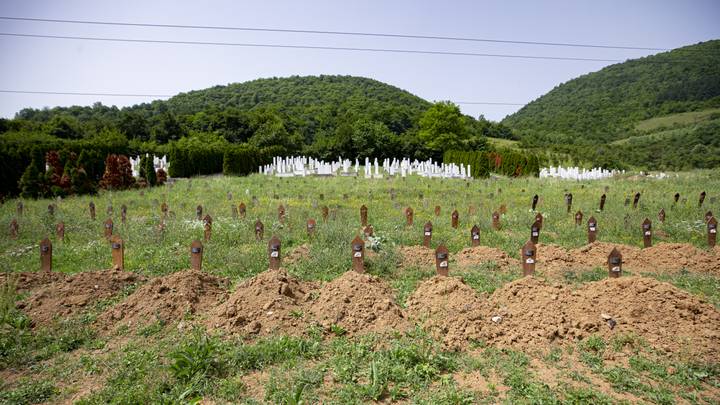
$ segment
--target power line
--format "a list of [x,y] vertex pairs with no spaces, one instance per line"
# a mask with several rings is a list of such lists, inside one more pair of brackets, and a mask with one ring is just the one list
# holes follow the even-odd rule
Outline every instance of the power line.
[[0,32],[0,36],[36,38],[113,42],[167,44],[180,45],[199,45],[244,47],[267,48],[300,49],[342,51],[378,52],[387,53],[420,54],[452,56],[491,57],[517,59],[544,60],[580,61],[593,62],[624,62],[624,60],[616,59],[587,58],[577,57],[547,56],[524,55],[463,52],[420,50],[381,48],[341,47],[323,46],[301,45],[250,43],[218,42],[196,41],[164,40],[120,38],[73,36],[50,35],[38,34],[12,33]]
[[2,20],[24,21],[58,23],[113,26],[168,28],[213,30],[222,30],[260,32],[294,33],[328,35],[377,37],[415,39],[423,39],[453,41],[497,43],[526,45],[568,47],[612,49],[654,51],[667,51],[671,48],[663,48],[632,46],[623,46],[603,44],[593,44],[512,40],[485,38],[445,36],[401,34],[368,32],[338,31],[270,28],[256,27],[230,26],[196,25],[145,23],[107,21],[55,19],[22,17],[0,16]]

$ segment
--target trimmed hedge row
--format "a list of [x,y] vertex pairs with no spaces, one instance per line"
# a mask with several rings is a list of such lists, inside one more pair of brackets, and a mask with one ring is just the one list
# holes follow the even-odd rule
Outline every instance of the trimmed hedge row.
[[488,177],[491,172],[513,177],[526,176],[538,176],[541,162],[539,157],[534,154],[505,149],[503,150],[479,151],[465,151],[449,150],[444,153],[443,162],[448,163],[471,165],[471,175],[476,178]]

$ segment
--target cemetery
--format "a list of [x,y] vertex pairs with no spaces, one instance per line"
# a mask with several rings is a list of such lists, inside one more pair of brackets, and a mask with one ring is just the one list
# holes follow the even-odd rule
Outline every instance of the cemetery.
[[[317,400],[332,398],[339,384],[363,401],[408,398],[419,382],[451,377],[458,391],[475,389],[476,370],[461,365],[474,358],[492,356],[499,362],[497,386],[511,391],[503,393],[483,388],[489,397],[512,402],[515,388],[509,369],[515,355],[546,367],[569,367],[574,374],[603,385],[598,398],[612,401],[646,402],[660,395],[673,401],[692,396],[708,403],[720,398],[717,383],[720,354],[720,248],[716,244],[719,181],[708,173],[696,172],[662,179],[592,171],[565,177],[552,167],[538,178],[472,178],[470,166],[408,160],[322,161],[305,157],[277,158],[248,177],[203,177],[170,180],[158,187],[43,200],[9,199],[0,208],[5,236],[1,239],[3,299],[11,306],[3,313],[14,318],[23,343],[13,345],[3,331],[3,378],[21,378],[24,369],[54,335],[74,341],[72,349],[57,348],[42,361],[51,371],[64,366],[66,354],[95,352],[109,363],[88,377],[81,371],[68,378],[67,385],[81,388],[60,393],[70,402],[112,394],[112,384],[96,395],[82,390],[88,378],[101,386],[115,373],[113,363],[124,350],[138,354],[143,346],[170,345],[172,353],[202,344],[210,359],[191,357],[191,361],[235,362],[227,353],[303,341],[298,353],[287,347],[280,352],[294,360],[266,360],[238,376],[247,398],[267,399],[275,373],[298,379],[288,365],[333,379],[334,383],[306,382],[304,390]],[[565,396],[587,383],[555,373],[553,378],[526,380],[545,397]],[[384,356],[404,345],[417,351],[417,366],[407,365],[399,375]],[[615,388],[615,373],[630,373],[638,385],[632,390]],[[373,349],[361,358],[345,359],[337,347],[356,350],[369,344]],[[668,377],[671,369],[703,373],[696,379]],[[342,361],[359,366],[356,379],[346,379]],[[205,375],[203,384],[219,383],[229,371]],[[636,363],[654,364],[666,374],[650,374]],[[161,351],[170,360],[141,366],[167,368],[174,357]],[[380,378],[380,385],[367,392],[368,378]],[[82,360],[69,360],[71,367],[82,369]],[[431,367],[422,377],[412,368]],[[553,380],[577,387],[568,391]]]

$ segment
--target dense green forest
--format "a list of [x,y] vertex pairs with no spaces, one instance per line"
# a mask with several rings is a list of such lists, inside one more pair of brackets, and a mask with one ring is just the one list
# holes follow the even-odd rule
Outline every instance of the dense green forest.
[[[600,71],[584,75],[560,85],[502,121],[522,138],[521,146],[563,153],[577,161],[616,167],[631,167],[653,169],[684,169],[696,167],[714,167],[718,165],[718,114],[709,113],[696,120],[688,120],[685,112],[712,111],[720,107],[720,40],[714,40],[606,67]],[[662,125],[654,127],[640,124],[660,117],[668,117]],[[706,152],[688,161],[688,155],[699,151]],[[661,134],[669,130],[675,132]]]

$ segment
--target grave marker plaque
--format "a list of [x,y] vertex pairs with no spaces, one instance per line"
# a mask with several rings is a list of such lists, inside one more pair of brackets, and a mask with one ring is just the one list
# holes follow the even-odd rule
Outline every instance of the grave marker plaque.
[[541,231],[541,225],[537,221],[532,224],[531,229],[531,236],[530,241],[531,239],[532,243],[537,244],[539,239],[540,229]]
[[577,211],[575,215],[575,225],[577,226],[581,225],[583,217],[583,213],[581,211]]
[[284,224],[285,218],[285,208],[281,203],[278,208],[278,219],[281,224]]
[[411,207],[407,207],[405,211],[406,221],[406,225],[408,226],[412,226],[413,224],[413,214],[414,216],[413,210]]
[[315,232],[316,226],[316,221],[312,218],[307,221],[306,229],[307,227],[307,232],[309,237],[313,237]]
[[203,209],[202,205],[198,205],[196,208],[196,218],[198,221],[202,220]]
[[18,202],[16,206],[16,211],[18,216],[22,216],[23,212],[23,210],[24,206],[22,202]]
[[246,215],[246,206],[242,201],[238,206],[238,210],[240,217],[240,218],[245,219]]
[[539,199],[539,197],[537,194],[533,196],[532,201],[531,207],[532,211],[535,211],[536,209],[537,204]]
[[48,272],[52,271],[52,244],[48,238],[44,238],[40,243],[40,257],[41,271]]
[[56,233],[57,237],[60,241],[64,241],[65,231],[65,226],[64,222],[60,221],[62,222],[57,223],[56,228]]
[[18,236],[19,226],[17,221],[14,217],[13,219],[10,223],[9,228],[10,235],[12,239],[17,239]]
[[702,207],[703,204],[706,197],[706,192],[704,191],[702,192],[701,192],[699,196],[699,200],[698,207]]
[[103,224],[104,233],[104,237],[107,239],[111,237],[113,233],[113,226],[114,226],[113,222],[111,218],[108,218]]
[[434,212],[436,217],[440,216],[441,212],[441,207],[438,205],[436,205],[434,209]]
[[112,257],[113,268],[116,268],[120,270],[124,270],[124,243],[122,239],[117,235],[113,235],[110,241]]
[[361,226],[366,226],[367,224],[367,207],[364,205],[363,204],[360,208],[360,218]]
[[429,221],[424,225],[423,230],[423,246],[426,247],[430,247],[431,240],[432,236],[432,223]]
[[364,264],[364,249],[365,243],[358,235],[351,241],[352,265],[353,270],[359,273],[365,273]]
[[707,224],[708,242],[708,246],[712,248],[715,247],[716,243],[717,231],[718,226],[717,221],[714,217],[711,217]]
[[634,197],[633,202],[633,209],[636,209],[638,205],[639,199],[640,201],[640,196],[641,196],[640,192],[637,192]]
[[597,233],[597,222],[595,218],[591,216],[588,221],[588,243],[592,243],[596,241]]
[[500,215],[496,210],[492,215],[492,225],[493,229],[498,230],[500,230],[501,225],[500,222]]
[[201,271],[202,266],[203,250],[203,244],[198,240],[196,240],[191,243],[190,250],[190,256],[191,268],[196,271]]
[[276,270],[280,268],[281,258],[280,260],[281,248],[281,244],[280,240],[277,236],[273,236],[268,243],[269,267],[269,269]]
[[212,227],[212,223],[210,222],[205,222],[204,227],[204,242],[209,242],[211,238]]
[[449,252],[447,248],[442,243],[435,251],[436,271],[439,276],[449,276]]
[[329,213],[329,209],[327,206],[323,206],[322,209],[322,216],[323,222],[327,222],[327,220]]
[[522,247],[521,252],[523,275],[528,276],[533,275],[535,271],[536,253],[536,247],[534,243],[530,240]]
[[677,204],[679,200],[680,196],[680,194],[679,193],[675,193],[674,198],[674,204]]
[[617,248],[613,248],[613,249],[609,255],[608,260],[608,269],[610,278],[620,278],[622,271],[622,256]]
[[646,218],[643,222],[642,224],[643,236],[644,247],[651,247],[652,245],[652,225],[650,220]]
[[600,199],[599,211],[603,212],[602,211],[604,210],[604,206],[606,201],[606,194],[603,194]]
[[471,229],[471,246],[475,247],[480,245],[480,230],[478,226],[474,225]]
[[706,223],[714,216],[712,212],[710,211],[709,211],[705,213],[704,220]]
[[662,223],[664,223],[666,215],[665,211],[666,210],[662,209],[658,212],[658,221]]
[[452,212],[451,219],[451,226],[455,229],[459,228],[458,227],[459,214],[457,210],[455,210]]
[[566,202],[567,209],[567,213],[570,213],[572,208],[572,200],[573,198],[572,193],[568,193],[565,198]]
[[264,230],[264,226],[262,222],[258,219],[255,224],[254,226],[255,236],[257,241],[259,241],[263,239]]

